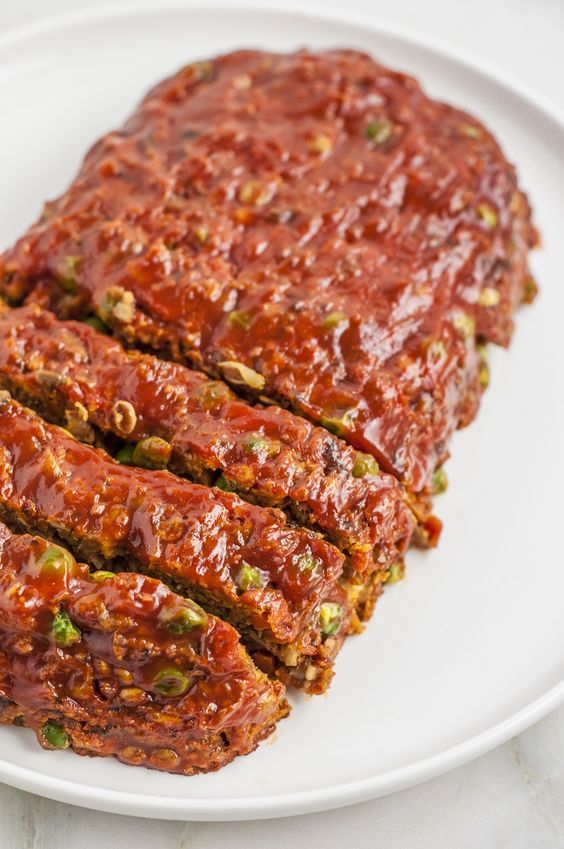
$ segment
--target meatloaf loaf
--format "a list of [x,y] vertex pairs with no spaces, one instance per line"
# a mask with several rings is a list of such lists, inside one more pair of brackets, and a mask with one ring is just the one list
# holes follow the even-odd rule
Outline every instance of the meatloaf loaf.
[[386,68],[364,54],[348,49],[317,53],[302,52],[285,55],[246,50],[189,65],[153,89],[122,128],[101,138],[88,153],[77,177],[62,197],[46,206],[40,220],[2,257],[1,290],[15,303],[27,296],[49,303],[61,316],[84,316],[93,311],[130,345],[148,347],[169,357],[195,365],[255,399],[274,399],[345,437],[358,450],[372,454],[385,471],[392,472],[414,493],[429,489],[433,473],[447,455],[451,432],[475,416],[486,372],[477,341],[508,344],[514,308],[535,291],[527,269],[527,252],[536,239],[526,198],[518,187],[515,173],[489,131],[468,113],[428,98],[414,79]]

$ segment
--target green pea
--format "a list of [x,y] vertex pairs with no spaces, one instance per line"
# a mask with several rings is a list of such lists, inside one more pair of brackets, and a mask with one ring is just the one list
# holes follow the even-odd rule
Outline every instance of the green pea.
[[365,137],[377,144],[383,143],[391,137],[393,129],[392,123],[386,119],[382,119],[380,120],[372,121],[365,128]]
[[378,475],[380,470],[378,462],[371,455],[360,452],[356,452],[354,463],[352,469],[352,475],[356,478],[361,478],[367,476],[374,476]]
[[236,578],[236,583],[240,590],[244,592],[250,589],[259,589],[264,587],[267,582],[260,570],[243,561],[242,566]]
[[81,632],[72,622],[67,613],[63,611],[59,611],[54,617],[51,628],[51,632],[56,644],[61,647],[67,647],[81,640]]
[[70,745],[70,738],[62,726],[55,722],[49,721],[40,729],[40,741],[46,748],[55,749],[67,749]]
[[332,602],[326,602],[321,605],[319,620],[322,633],[327,636],[333,636],[339,629],[342,618],[342,609],[339,604]]
[[91,315],[84,319],[84,323],[101,333],[107,334],[111,333],[109,327],[96,315]]
[[156,674],[153,684],[155,691],[164,696],[171,697],[179,696],[186,692],[190,683],[189,678],[182,672],[176,668],[172,667],[163,669]]
[[53,546],[48,547],[38,559],[37,563],[39,567],[40,573],[43,577],[56,578],[61,579],[68,575],[77,574],[78,568],[76,561],[70,552],[58,546]]
[[153,436],[142,439],[134,446],[132,457],[134,464],[144,468],[153,470],[166,468],[170,459],[172,451],[172,447],[169,442],[159,437]]
[[204,611],[198,606],[194,604],[191,606],[185,606],[174,611],[163,611],[162,617],[168,630],[177,637],[196,628],[201,628],[205,626],[207,621],[207,617]]
[[129,465],[134,465],[133,454],[135,446],[130,443],[126,443],[116,454],[115,458],[120,464]]
[[445,492],[448,486],[448,479],[446,474],[443,468],[439,467],[434,473],[432,479],[432,494],[439,494]]

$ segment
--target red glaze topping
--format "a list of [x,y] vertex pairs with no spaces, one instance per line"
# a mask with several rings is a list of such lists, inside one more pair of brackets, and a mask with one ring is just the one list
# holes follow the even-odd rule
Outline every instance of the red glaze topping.
[[169,442],[171,453],[168,468],[210,484],[221,471],[226,486],[266,505],[285,506],[305,524],[322,531],[348,553],[355,568],[365,572],[386,568],[403,555],[413,528],[412,514],[404,502],[402,489],[392,476],[380,472],[373,458],[354,451],[337,437],[280,407],[253,407],[237,399],[226,385],[177,364],[124,350],[119,343],[83,323],[57,320],[51,313],[35,305],[0,312],[0,384],[59,423],[66,423],[79,438],[92,441],[95,435],[89,424],[134,443],[156,436]]
[[334,593],[342,570],[343,557],[334,547],[308,532],[289,526],[282,512],[249,504],[232,494],[183,481],[166,472],[129,468],[113,461],[105,452],[80,443],[59,428],[47,424],[26,409],[6,398],[0,405],[0,511],[28,527],[54,529],[87,558],[104,566],[105,559],[162,575],[217,601],[220,608],[232,609],[255,630],[265,630],[276,644],[319,638],[318,616],[321,603]]
[[187,67],[152,90],[124,128],[101,139],[87,155],[78,178],[62,198],[46,206],[42,219],[3,257],[3,291],[16,300],[36,285],[35,298],[48,297],[60,314],[81,315],[93,308],[130,343],[147,345],[198,365],[250,391],[271,396],[345,436],[358,449],[369,452],[416,491],[428,487],[433,470],[447,455],[447,441],[456,427],[473,419],[479,401],[481,364],[474,337],[506,344],[512,331],[511,312],[527,293],[526,251],[536,242],[527,202],[517,186],[515,173],[490,133],[470,115],[427,98],[415,80],[382,67],[367,56],[353,51],[284,55],[243,51]]
[[179,597],[158,580],[135,574],[90,573],[87,566],[77,563],[68,552],[38,537],[15,536],[0,524],[0,720],[13,721],[19,717],[36,729],[40,742],[48,748],[72,747],[95,754],[113,754],[125,761],[181,773],[218,768],[239,753],[249,752],[287,709],[282,699],[283,686],[269,681],[256,669],[240,644],[237,632],[229,625],[208,614],[191,600]]

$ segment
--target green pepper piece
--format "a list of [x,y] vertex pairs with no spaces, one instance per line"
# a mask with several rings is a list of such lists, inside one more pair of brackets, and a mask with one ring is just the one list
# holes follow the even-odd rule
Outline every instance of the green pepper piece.
[[81,632],[72,622],[67,613],[63,611],[59,611],[54,617],[51,628],[52,635],[56,644],[61,647],[67,647],[81,640]]
[[393,127],[392,123],[386,119],[382,119],[380,120],[372,121],[365,128],[365,137],[377,144],[381,144],[388,140],[392,136]]
[[393,584],[398,582],[403,579],[404,575],[404,564],[400,561],[391,564],[389,570],[389,574],[385,582],[387,584]]
[[77,277],[77,270],[82,257],[69,255],[65,258],[64,265],[64,270],[58,280],[59,284],[64,291],[71,294],[75,294],[78,290]]
[[156,436],[151,436],[141,440],[134,446],[132,457],[134,464],[147,469],[157,470],[166,468],[170,459],[172,451],[172,447],[168,441]]
[[314,557],[310,554],[306,554],[299,557],[297,565],[300,571],[305,572],[309,572],[314,570],[317,566],[317,562]]
[[432,492],[434,495],[443,493],[447,490],[448,486],[448,479],[443,467],[438,467],[435,471],[432,478]]
[[252,314],[246,311],[233,310],[229,314],[228,319],[230,324],[243,330],[248,330],[252,322]]
[[259,434],[250,434],[244,439],[242,443],[245,450],[256,455],[264,454],[268,457],[271,457],[277,454],[280,448],[280,443],[274,440],[264,437]]
[[250,589],[260,589],[264,587],[267,582],[260,570],[243,561],[241,568],[236,577],[235,581],[240,590],[244,592]]
[[354,423],[354,419],[355,407],[341,411],[332,411],[325,414],[320,417],[320,423],[328,430],[336,435],[342,435],[352,428]]
[[215,480],[214,486],[219,489],[226,492],[231,492],[235,491],[235,484],[230,481],[222,474]]
[[104,582],[104,581],[115,577],[115,573],[110,571],[102,570],[98,570],[91,573],[90,575],[90,579],[98,583]]
[[356,452],[354,463],[352,469],[352,475],[356,478],[361,478],[367,476],[374,476],[378,475],[380,470],[378,462],[371,455],[361,452]]
[[175,697],[184,694],[190,685],[190,679],[182,672],[173,666],[159,671],[155,677],[153,683],[154,688],[159,694],[169,697]]
[[327,636],[333,636],[339,629],[342,618],[342,609],[339,604],[332,602],[326,602],[321,605],[319,620],[322,633]]
[[70,745],[70,738],[62,726],[52,721],[50,721],[41,727],[40,732],[40,741],[45,748],[54,749],[67,749]]

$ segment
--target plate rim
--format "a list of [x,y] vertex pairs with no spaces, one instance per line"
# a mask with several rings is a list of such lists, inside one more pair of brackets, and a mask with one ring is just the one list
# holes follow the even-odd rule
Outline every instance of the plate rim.
[[[151,818],[202,821],[233,821],[292,816],[335,809],[366,801],[398,791],[436,777],[488,752],[538,721],[564,702],[564,676],[558,683],[509,716],[462,742],[408,765],[373,776],[324,788],[266,797],[194,799],[182,796],[159,796],[104,789],[47,775],[0,758],[0,781],[16,788],[55,800],[102,811]],[[191,10],[203,12],[261,14],[276,16],[300,16],[307,19],[358,26],[376,34],[381,34],[425,50],[438,58],[442,58],[509,92],[554,125],[557,131],[564,135],[564,112],[541,93],[489,61],[463,48],[455,47],[438,37],[368,13],[325,8],[296,0],[271,0],[267,6],[256,0],[243,0],[239,3],[199,0],[144,0],[134,6],[123,2],[105,4],[41,18],[29,24],[10,28],[0,35],[0,50],[28,39],[81,25],[87,22]]]

